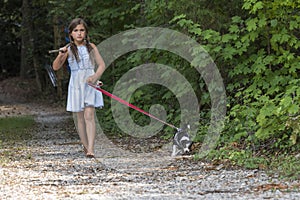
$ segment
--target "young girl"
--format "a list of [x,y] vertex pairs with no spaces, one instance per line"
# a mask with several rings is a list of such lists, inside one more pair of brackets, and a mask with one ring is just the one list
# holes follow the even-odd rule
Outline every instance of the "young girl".
[[[87,157],[94,157],[94,144],[96,132],[95,115],[95,107],[103,107],[103,98],[101,93],[88,85],[88,83],[95,84],[105,70],[105,64],[95,45],[89,42],[87,26],[83,19],[77,18],[72,20],[69,26],[69,31],[70,43],[64,47],[60,48],[60,51],[53,63],[53,69],[56,70],[60,69],[67,59],[68,61],[71,72],[68,89],[67,107],[67,111],[75,112],[77,114],[78,132],[85,152]],[[97,69],[95,73],[95,65]]]

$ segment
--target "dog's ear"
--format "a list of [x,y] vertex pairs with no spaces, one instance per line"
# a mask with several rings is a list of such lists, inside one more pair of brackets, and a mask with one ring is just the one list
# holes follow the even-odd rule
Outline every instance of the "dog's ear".
[[188,123],[184,123],[183,128],[184,131],[189,131],[190,129],[190,124]]
[[190,124],[186,124],[188,125],[186,127],[189,132],[190,129]]

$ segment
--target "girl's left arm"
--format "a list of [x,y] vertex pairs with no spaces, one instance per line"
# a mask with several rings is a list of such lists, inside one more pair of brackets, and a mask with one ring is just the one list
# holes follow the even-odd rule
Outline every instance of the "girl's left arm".
[[91,42],[91,46],[93,47],[93,51],[95,62],[96,60],[97,69],[94,75],[90,76],[87,80],[88,83],[95,84],[99,79],[102,75],[105,70],[105,65],[104,61],[99,52],[96,46],[92,43]]

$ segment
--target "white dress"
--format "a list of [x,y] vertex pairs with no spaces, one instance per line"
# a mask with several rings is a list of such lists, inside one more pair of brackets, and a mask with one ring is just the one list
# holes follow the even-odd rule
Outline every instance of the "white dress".
[[103,97],[101,92],[96,90],[90,86],[86,83],[87,78],[95,73],[95,67],[89,58],[89,54],[86,46],[77,46],[78,50],[79,59],[78,63],[70,50],[70,46],[68,49],[69,54],[68,61],[71,73],[69,83],[68,89],[67,106],[67,111],[76,112],[83,111],[86,106],[99,107],[103,107],[104,103],[103,102]]

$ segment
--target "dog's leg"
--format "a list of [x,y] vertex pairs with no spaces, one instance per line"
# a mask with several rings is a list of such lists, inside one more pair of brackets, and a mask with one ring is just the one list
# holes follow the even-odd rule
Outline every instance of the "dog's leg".
[[177,154],[177,149],[176,145],[173,145],[172,157],[176,156]]

